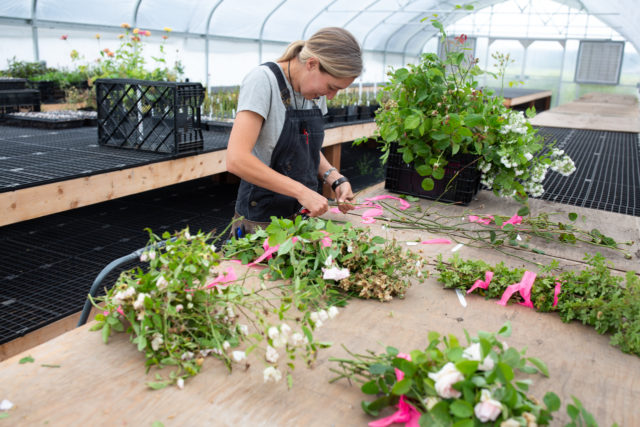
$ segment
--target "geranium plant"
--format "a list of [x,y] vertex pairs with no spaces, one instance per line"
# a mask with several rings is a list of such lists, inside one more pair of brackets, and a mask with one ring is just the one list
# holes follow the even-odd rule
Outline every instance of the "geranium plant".
[[[529,395],[529,388],[532,381],[524,375],[540,373],[548,377],[548,370],[544,362],[534,357],[525,357],[525,350],[517,351],[502,340],[510,336],[511,327],[508,322],[496,333],[479,332],[477,337],[466,336],[468,344],[464,347],[454,335],[442,336],[435,331],[428,334],[429,343],[425,349],[403,353],[392,347],[387,347],[385,353],[349,354],[352,358],[329,358],[339,366],[330,370],[338,375],[330,381],[347,379],[360,384],[363,393],[374,396],[374,400],[362,401],[362,410],[377,418],[386,407],[393,407],[397,410],[389,416],[368,423],[373,427],[381,427],[399,423],[409,426],[473,426],[482,424],[513,427],[520,426],[548,425],[553,418],[552,413],[560,409],[561,401],[555,393],[547,391],[541,402]],[[585,420],[594,419],[574,397],[574,402],[580,409],[573,405],[569,416],[580,425]]]
[[503,105],[504,98],[480,87],[476,78],[484,72],[477,66],[478,60],[467,53],[466,35],[455,37],[456,48],[451,48],[443,25],[435,15],[429,19],[440,35],[444,52],[444,59],[433,53],[423,54],[419,63],[389,71],[390,81],[379,95],[379,99],[387,98],[375,116],[377,127],[376,134],[382,146],[383,161],[387,160],[392,144],[397,144],[397,150],[406,164],[412,163],[418,173],[423,177],[422,188],[428,192],[434,188],[434,180],[444,179],[446,164],[458,153],[478,156],[466,166],[480,168],[483,184],[498,195],[513,197],[520,201],[527,200],[527,194],[538,196],[545,192],[541,184],[549,168],[565,175],[572,173],[576,166],[562,150],[553,150],[529,123],[522,112],[512,111]]

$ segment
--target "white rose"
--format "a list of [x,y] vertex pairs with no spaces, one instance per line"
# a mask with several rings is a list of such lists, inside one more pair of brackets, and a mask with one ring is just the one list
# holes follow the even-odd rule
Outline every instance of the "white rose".
[[159,290],[163,290],[166,289],[169,283],[168,282],[164,277],[165,276],[161,275],[157,278],[156,285]]
[[339,311],[337,307],[333,306],[330,306],[327,312],[330,319],[332,319],[336,317],[339,313]]
[[323,279],[328,280],[334,280],[338,281],[349,277],[350,274],[348,268],[330,267],[332,268],[322,268],[323,274]]
[[238,325],[238,330],[241,334],[246,336],[247,335],[249,334],[248,326],[243,324],[239,324],[241,325]]
[[239,362],[246,359],[246,355],[244,351],[233,351],[232,354],[233,359],[237,362]]
[[227,351],[230,347],[230,343],[228,341],[224,341],[222,346],[224,351]]
[[[481,361],[481,347],[479,343],[475,343],[464,349],[462,357],[469,360]],[[493,359],[488,355],[482,361],[482,363],[477,368],[482,371],[487,371],[493,369],[495,363]]]
[[286,324],[282,324],[280,327],[280,330],[282,334],[287,335],[291,332],[291,328]]
[[269,345],[267,345],[267,347],[265,357],[266,360],[271,363],[276,363],[279,357],[277,350],[273,347]]
[[439,401],[440,403],[440,399],[437,398],[432,396],[428,396],[424,401],[425,407],[430,411]]
[[477,418],[482,422],[495,421],[500,414],[502,410],[502,405],[499,401],[492,399],[489,390],[482,388],[480,402],[476,404],[474,408],[474,412]]
[[291,337],[291,344],[295,347],[302,346],[300,345],[304,344],[304,338],[305,338],[301,333],[295,332]]
[[263,378],[265,383],[271,381],[278,382],[282,377],[282,373],[276,368],[272,366],[268,366],[270,367],[265,368],[263,372]]
[[181,390],[184,388],[184,379],[182,378],[178,378],[176,382],[177,387]]
[[275,340],[279,337],[279,332],[277,328],[277,327],[273,326],[269,328],[267,334],[270,339]]
[[464,380],[463,374],[456,369],[454,363],[449,362],[444,365],[442,369],[436,373],[429,373],[428,376],[435,381],[435,387],[438,394],[444,398],[457,398],[461,396],[461,392],[451,387],[456,383]]
[[327,321],[329,318],[329,316],[326,310],[322,309],[323,310],[318,311],[318,315],[319,319],[323,322]]

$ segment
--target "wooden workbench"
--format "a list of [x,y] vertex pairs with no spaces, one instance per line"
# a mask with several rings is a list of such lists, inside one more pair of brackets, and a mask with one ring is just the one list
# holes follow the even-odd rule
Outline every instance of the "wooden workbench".
[[546,127],[555,127],[579,129],[640,133],[640,108],[637,97],[633,95],[610,94],[593,92],[586,94],[573,101],[542,112],[529,121],[532,125]]
[[[505,341],[517,349],[527,348],[527,356],[539,357],[549,365],[550,378],[534,375],[531,395],[541,398],[546,391],[554,391],[562,398],[563,406],[552,426],[563,425],[568,419],[564,408],[574,394],[604,427],[616,422],[621,426],[640,426],[640,357],[625,354],[609,345],[609,337],[599,335],[591,328],[577,323],[563,324],[557,315],[539,313],[514,303],[504,307],[476,295],[467,296],[467,307],[463,307],[453,291],[444,290],[433,276],[423,284],[414,284],[403,300],[397,299],[389,303],[354,300],[315,334],[320,341],[333,341],[333,347],[321,351],[313,369],[300,368],[295,372],[293,389],[288,391],[284,384],[263,384],[262,362],[255,359],[247,372],[240,368],[229,373],[218,360],[207,359],[200,374],[188,380],[184,390],[171,387],[157,391],[150,391],[143,382],[153,380],[153,371],[145,376],[143,356],[123,333],[113,336],[108,345],[102,344],[100,332],[89,332],[87,324],[0,363],[0,399],[7,399],[16,405],[3,422],[8,425],[40,425],[61,426],[78,425],[109,426],[118,425],[149,426],[155,421],[171,426],[362,426],[373,419],[362,412],[359,402],[367,397],[358,388],[343,381],[330,385],[329,356],[346,357],[340,343],[359,353],[367,349],[382,351],[387,344],[405,351],[426,346],[428,330],[454,334],[464,341],[464,328],[473,336],[479,331],[497,331],[507,319],[512,323],[513,335]],[[638,241],[640,230],[635,218],[606,212],[590,215],[591,210],[531,200],[531,213],[570,210],[586,216],[584,227],[597,227],[619,240],[632,239]],[[516,204],[482,191],[471,207],[476,212],[511,214]],[[547,261],[555,258],[565,266],[579,266],[584,254],[582,248],[546,247]],[[483,259],[491,264],[500,261],[520,267],[524,264],[490,251],[465,246],[457,253],[464,258]],[[440,237],[414,231],[381,230],[381,223],[371,224],[373,232],[403,241]],[[428,262],[440,253],[447,259],[452,255],[452,245],[425,245],[418,248]],[[386,194],[380,184],[363,195]],[[462,215],[465,208],[451,206],[451,214]],[[19,360],[29,354],[34,363],[18,364]]]
[[[202,154],[178,158],[137,167],[104,173],[6,192],[0,193],[0,226],[6,225],[114,199],[195,179],[226,172],[226,149]],[[323,146],[325,154],[330,162],[338,166],[340,162],[340,144],[354,140],[360,137],[372,135],[376,126],[374,122],[342,126],[326,129]]]

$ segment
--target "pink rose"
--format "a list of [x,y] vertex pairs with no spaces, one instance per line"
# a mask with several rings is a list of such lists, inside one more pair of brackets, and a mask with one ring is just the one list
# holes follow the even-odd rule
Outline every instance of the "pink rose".
[[476,404],[474,408],[474,412],[477,418],[482,422],[495,421],[500,414],[502,410],[502,405],[499,401],[492,399],[489,390],[482,388],[480,402]]
[[461,396],[461,392],[453,388],[453,385],[465,379],[462,373],[456,369],[454,364],[448,361],[438,373],[429,373],[428,376],[435,381],[435,389],[440,396],[444,398],[457,398]]

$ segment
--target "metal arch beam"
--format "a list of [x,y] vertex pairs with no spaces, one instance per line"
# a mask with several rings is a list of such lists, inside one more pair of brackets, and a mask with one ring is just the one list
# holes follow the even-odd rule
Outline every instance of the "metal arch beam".
[[205,86],[205,90],[208,91],[209,85],[209,45],[210,25],[213,16],[215,12],[220,5],[224,0],[219,0],[213,7],[209,13],[207,19],[205,29]]
[[[388,37],[386,41],[383,49],[384,53],[384,63],[386,63],[386,55],[388,51],[388,47],[390,40],[403,28],[401,27],[396,30]],[[412,4],[415,0],[410,0],[399,10],[402,11],[408,6]],[[398,12],[394,12],[388,17],[390,17],[396,14]],[[403,54],[403,63],[404,61],[404,52]],[[385,20],[387,19],[386,17]]]
[[343,28],[347,26],[363,13],[368,10],[373,6],[381,1],[382,0],[374,0],[373,2],[368,5],[364,8],[359,10],[355,15],[346,22],[343,24]]
[[134,28],[137,27],[137,19],[139,10],[142,0],[137,0],[135,5],[133,14],[132,19],[132,25]]
[[302,40],[306,40],[306,33],[312,22],[316,20],[319,16],[328,10],[328,8],[338,1],[339,0],[332,0],[328,5],[323,8],[314,16],[308,21],[303,30],[301,37]]
[[262,63],[263,39],[263,35],[266,24],[270,18],[287,0],[282,0],[265,18],[262,23],[259,35],[259,63]]
[[[371,28],[367,33],[364,38],[362,42],[362,46],[364,50],[367,38],[370,36],[371,32],[372,33],[377,29],[379,25],[398,12],[399,11],[393,11],[393,12],[386,16],[376,25],[371,27]],[[383,53],[383,71],[386,65],[386,55],[387,57],[386,45],[385,48],[382,53]],[[402,6],[400,10],[404,10],[411,2],[410,0],[408,3],[403,6]]]
[[32,35],[33,53],[35,62],[39,62],[39,40],[37,22],[37,0],[32,0],[31,5],[31,25]]

